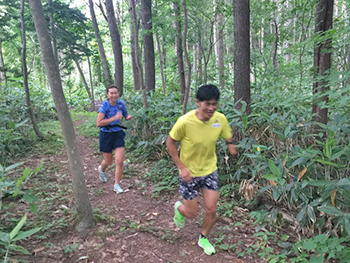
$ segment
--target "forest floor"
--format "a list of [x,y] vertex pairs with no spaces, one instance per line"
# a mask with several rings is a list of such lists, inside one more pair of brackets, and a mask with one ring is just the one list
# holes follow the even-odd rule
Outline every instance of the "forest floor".
[[[114,177],[112,170],[108,171],[109,179],[107,183],[101,182],[98,177],[98,166],[102,158],[96,148],[97,139],[77,135],[77,139],[81,157],[86,176],[86,183],[91,204],[94,210],[95,227],[82,237],[74,231],[72,211],[74,210],[74,197],[71,188],[71,181],[66,152],[57,155],[43,156],[37,155],[26,158],[26,166],[35,167],[39,165],[41,158],[45,164],[37,176],[40,181],[50,187],[45,194],[46,198],[41,201],[41,207],[45,207],[45,200],[50,200],[50,195],[56,204],[55,211],[50,211],[47,215],[52,222],[52,230],[48,227],[42,238],[33,237],[28,241],[21,242],[33,255],[21,257],[29,262],[131,262],[129,263],[176,262],[211,262],[252,263],[267,262],[254,252],[259,243],[258,237],[254,236],[255,227],[249,219],[249,210],[234,205],[230,216],[218,216],[216,224],[212,230],[209,239],[216,246],[217,254],[207,256],[197,244],[199,234],[201,230],[201,221],[203,217],[203,198],[199,198],[200,208],[197,218],[186,220],[186,226],[182,229],[178,229],[173,222],[173,207],[175,202],[181,198],[177,191],[162,193],[156,196],[152,196],[154,187],[150,181],[145,175],[148,170],[147,164],[130,163],[127,173],[122,180],[121,185],[125,192],[117,195],[113,190]],[[35,221],[37,216],[32,216],[27,219]],[[56,228],[57,222],[61,222],[63,226]],[[44,172],[51,176],[39,177]],[[224,200],[219,200],[218,205],[222,204]],[[60,192],[59,199],[56,192]],[[65,218],[65,222],[59,220]]]

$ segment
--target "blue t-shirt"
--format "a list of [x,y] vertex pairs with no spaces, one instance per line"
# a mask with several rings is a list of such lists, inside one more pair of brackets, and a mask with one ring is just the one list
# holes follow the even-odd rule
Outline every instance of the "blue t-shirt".
[[[103,113],[105,115],[104,119],[107,119],[113,116],[119,111],[121,111],[124,118],[125,118],[129,115],[128,114],[124,101],[117,99],[117,102],[115,106],[112,106],[107,99],[101,105],[98,111],[99,112]],[[101,131],[106,132],[116,132],[120,130],[122,129],[119,127],[113,127],[109,129],[106,129],[104,126],[103,128],[102,126]],[[108,125],[111,125],[120,124],[120,120],[117,120],[112,122]]]

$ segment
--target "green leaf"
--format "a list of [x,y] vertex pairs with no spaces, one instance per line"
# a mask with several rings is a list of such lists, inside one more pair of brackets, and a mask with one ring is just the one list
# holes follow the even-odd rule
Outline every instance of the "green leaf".
[[37,214],[37,209],[38,211],[37,205],[34,203],[30,203],[30,209],[32,213]]
[[10,235],[10,240],[12,240],[17,234],[23,226],[25,224],[27,217],[25,214],[20,221],[16,226],[11,232]]
[[289,134],[291,130],[291,126],[289,125],[285,128],[284,133],[284,135],[286,138]]
[[304,206],[299,212],[296,217],[296,218],[298,222],[301,222],[304,217],[304,216],[306,212],[307,206]]
[[309,239],[307,240],[303,243],[302,248],[306,250],[312,250],[316,248],[317,246],[315,242],[313,240]]
[[342,168],[346,166],[347,165],[342,165],[338,164],[328,161],[327,161],[319,158],[315,160],[318,162],[324,164],[330,165],[338,168]]
[[29,255],[32,254],[27,251],[29,250],[27,250],[22,246],[14,244],[10,244],[9,248],[11,252],[11,250],[12,250],[20,252],[23,254]]
[[319,235],[318,235],[313,238],[316,242],[320,244],[324,244],[328,238],[329,237],[325,234],[321,234]]
[[275,180],[279,179],[276,175],[272,174],[266,174],[261,176],[269,180]]
[[336,186],[339,186],[337,187],[342,186],[350,186],[350,179],[346,178],[342,178],[344,179],[340,179],[336,184]]
[[24,164],[24,162],[18,162],[20,163],[16,163],[9,166],[5,168],[5,172],[9,172],[8,171],[13,169],[19,166]]
[[290,168],[294,168],[293,167],[298,165],[304,163],[307,159],[303,157],[300,157],[292,163],[290,167]]
[[343,219],[343,226],[349,237],[350,235],[350,215],[348,214],[344,216]]
[[36,233],[41,230],[41,227],[33,229],[23,232],[20,231],[17,236],[13,239],[12,240],[12,241],[16,241],[27,238],[28,237]]
[[316,216],[314,210],[312,206],[308,205],[307,212],[308,215],[310,220],[313,222],[311,223],[315,223],[316,221]]
[[323,263],[324,261],[324,256],[320,256],[316,257],[317,256],[311,256],[310,259],[310,263]]
[[0,231],[0,240],[3,242],[8,243],[10,239],[9,234],[4,232]]
[[339,216],[343,216],[344,214],[344,212],[343,212],[337,208],[336,207],[326,206],[320,206],[322,207],[318,207],[318,210],[325,213],[332,215]]
[[313,181],[304,181],[307,182],[308,185],[320,187],[324,187],[332,185],[336,184],[335,183],[335,181],[323,180],[317,180]]
[[281,177],[281,173],[278,167],[275,165],[271,159],[269,159],[269,167],[272,173],[278,177],[279,178]]

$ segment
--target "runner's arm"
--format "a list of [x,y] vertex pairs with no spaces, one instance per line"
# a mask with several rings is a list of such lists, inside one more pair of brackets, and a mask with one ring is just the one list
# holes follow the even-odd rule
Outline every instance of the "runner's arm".
[[110,123],[114,121],[122,118],[122,114],[119,110],[115,115],[107,119],[104,119],[105,115],[104,113],[100,112],[98,113],[96,123],[97,126],[100,127],[106,126],[110,124]]
[[183,181],[188,182],[192,180],[192,177],[189,171],[185,165],[182,162],[179,157],[176,145],[176,140],[175,140],[169,136],[168,137],[166,141],[166,145],[169,153],[176,165],[180,172],[181,178],[182,176]]

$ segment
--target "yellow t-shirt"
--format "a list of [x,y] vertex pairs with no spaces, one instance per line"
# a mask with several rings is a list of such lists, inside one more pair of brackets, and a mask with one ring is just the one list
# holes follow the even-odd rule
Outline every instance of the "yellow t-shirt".
[[169,134],[171,138],[177,141],[181,141],[180,159],[184,165],[188,168],[193,177],[198,177],[208,175],[217,170],[216,142],[220,136],[227,140],[232,137],[232,131],[224,114],[217,112],[216,111],[209,121],[205,122],[199,120],[195,114],[195,110],[192,110],[179,118],[172,128]]

